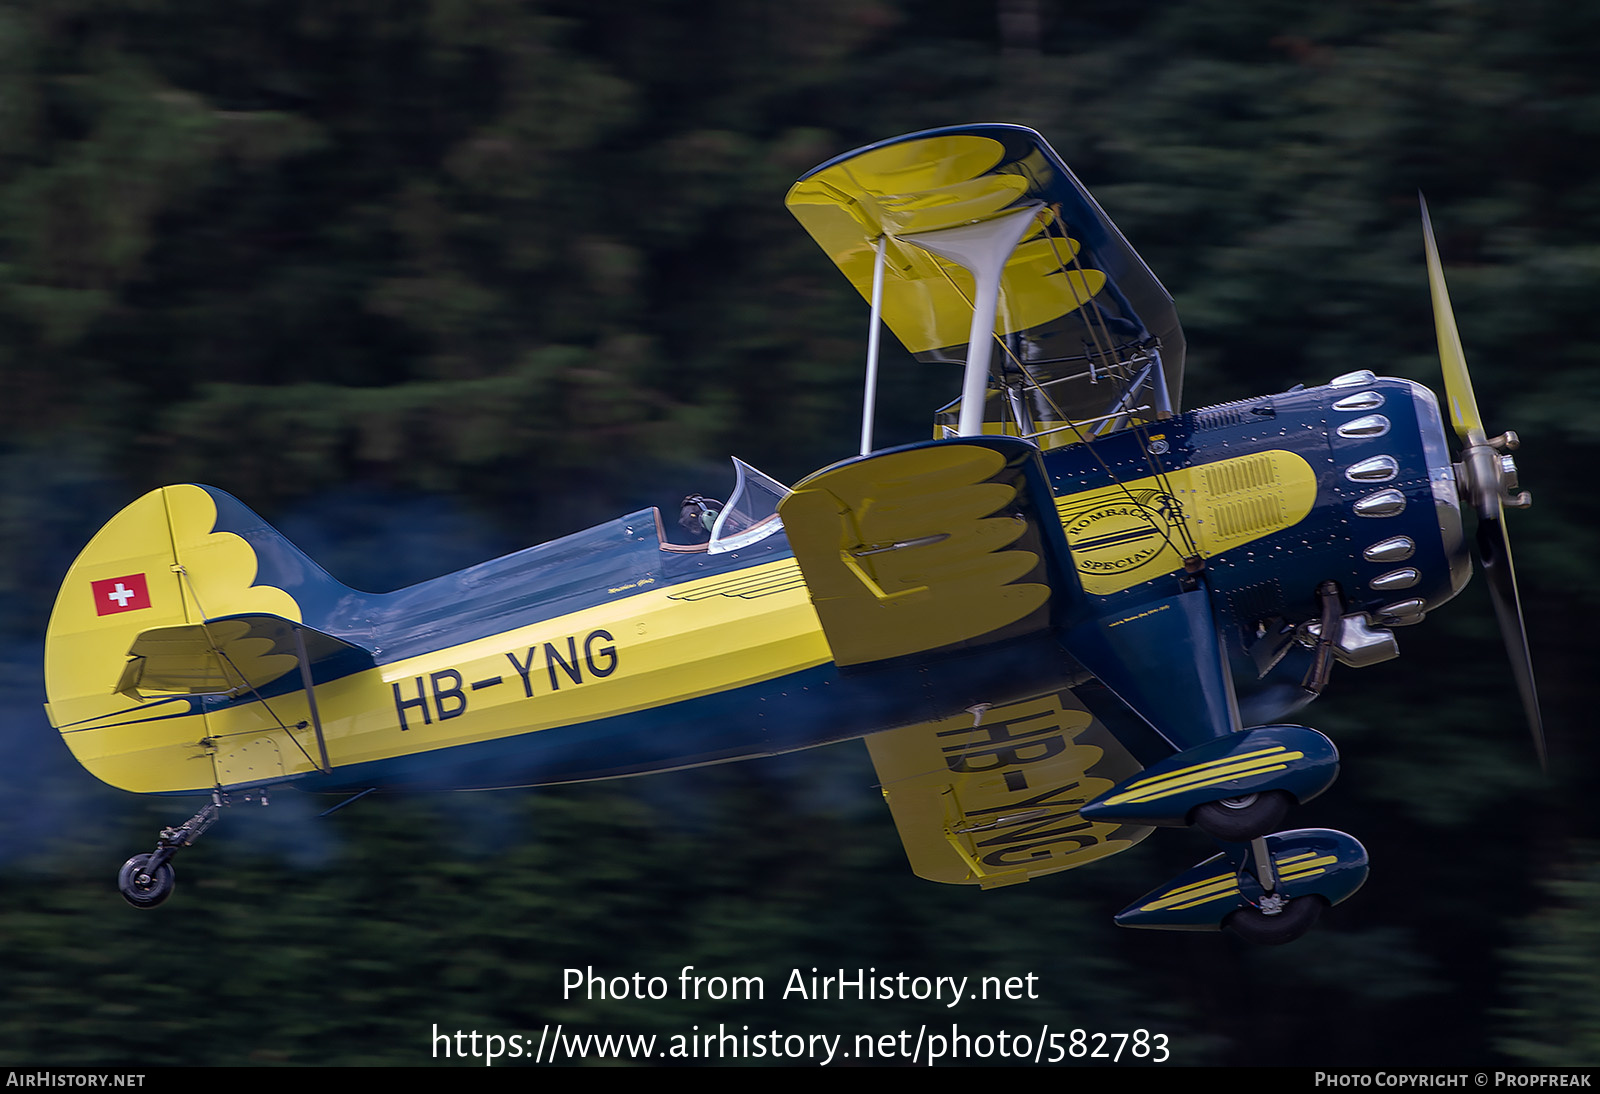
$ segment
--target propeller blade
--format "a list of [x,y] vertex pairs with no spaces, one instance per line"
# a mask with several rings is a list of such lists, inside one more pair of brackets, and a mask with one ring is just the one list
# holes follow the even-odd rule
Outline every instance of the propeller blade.
[[1425,198],[1419,192],[1429,278],[1439,351],[1452,423],[1462,445],[1485,443],[1486,434],[1480,416],[1445,281]]
[[1542,771],[1548,774],[1547,752],[1525,625],[1522,614],[1509,543],[1502,515],[1494,519],[1480,519],[1477,532],[1480,560],[1489,585],[1491,597]]
[[1505,502],[1524,507],[1530,501],[1525,493],[1512,497],[1508,491],[1516,487],[1514,466],[1500,453],[1517,445],[1515,434],[1507,433],[1490,441],[1482,423],[1448,293],[1425,198],[1419,193],[1431,295],[1440,357],[1452,423],[1464,450],[1457,470],[1479,518],[1477,537],[1480,561],[1489,585],[1492,601],[1541,769],[1548,773],[1546,745],[1527,638],[1504,520]]

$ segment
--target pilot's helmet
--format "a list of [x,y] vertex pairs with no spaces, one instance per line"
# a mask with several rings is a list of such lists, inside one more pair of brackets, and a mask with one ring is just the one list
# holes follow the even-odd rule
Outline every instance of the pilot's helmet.
[[690,494],[684,498],[681,504],[679,524],[696,541],[708,539],[722,507],[722,503],[714,499],[698,494]]

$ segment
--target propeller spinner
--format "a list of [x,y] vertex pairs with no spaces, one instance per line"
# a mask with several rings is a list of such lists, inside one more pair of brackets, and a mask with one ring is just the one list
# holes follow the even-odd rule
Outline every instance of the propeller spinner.
[[1483,427],[1448,293],[1425,200],[1419,194],[1437,339],[1452,424],[1463,449],[1461,463],[1456,466],[1457,480],[1478,516],[1477,538],[1480,561],[1489,583],[1491,596],[1541,767],[1547,771],[1547,753],[1527,638],[1504,520],[1504,507],[1525,508],[1531,504],[1530,494],[1519,490],[1515,465],[1509,452],[1519,447],[1516,434],[1508,431],[1490,439]]

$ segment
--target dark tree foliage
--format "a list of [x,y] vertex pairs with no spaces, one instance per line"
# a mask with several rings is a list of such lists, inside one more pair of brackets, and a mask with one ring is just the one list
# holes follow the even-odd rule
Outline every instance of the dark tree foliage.
[[[1594,660],[1578,624],[1599,609],[1581,481],[1600,452],[1595,300],[1600,291],[1600,81],[1591,57],[1600,13],[1551,0],[1089,2],[864,0],[579,3],[575,0],[29,0],[0,7],[0,617],[8,905],[0,928],[0,1063],[416,1063],[433,1059],[433,1030],[684,1034],[720,1026],[846,1036],[912,1029],[1161,1031],[1176,1062],[1379,1065],[1597,1062],[1593,746],[1578,704]],[[148,915],[121,905],[113,869],[192,803],[132,800],[79,771],[40,714],[38,644],[56,584],[78,548],[120,504],[164,481],[214,482],[284,525],[355,585],[397,585],[723,480],[729,452],[789,481],[854,450],[865,309],[781,206],[786,187],[807,167],[858,144],[922,127],[992,118],[1043,130],[1175,295],[1190,345],[1186,407],[1367,368],[1438,383],[1415,196],[1427,192],[1486,418],[1526,440],[1517,460],[1538,504],[1512,524],[1554,757],[1548,781],[1536,773],[1482,589],[1401,638],[1402,660],[1339,675],[1308,719],[1340,741],[1345,777],[1296,822],[1352,830],[1374,853],[1368,888],[1293,947],[1251,952],[1227,937],[1116,932],[1109,914],[1210,851],[1196,836],[1168,833],[1095,868],[988,894],[910,878],[861,746],[624,783],[498,795],[368,801],[321,821],[322,802],[283,792],[267,810],[241,808],[179,862],[180,896]],[[1039,998],[968,1005],[779,999],[791,969],[1038,978]],[[881,399],[880,441],[919,437],[957,380],[893,354]],[[564,998],[569,968],[667,977],[670,1001]],[[677,1000],[679,970],[766,978],[765,1001]]]

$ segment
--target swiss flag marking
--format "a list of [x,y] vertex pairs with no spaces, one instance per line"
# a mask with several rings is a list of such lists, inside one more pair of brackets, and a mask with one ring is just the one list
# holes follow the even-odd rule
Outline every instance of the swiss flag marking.
[[92,582],[92,589],[97,615],[114,614],[127,611],[149,608],[151,603],[145,574],[141,573]]

